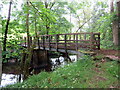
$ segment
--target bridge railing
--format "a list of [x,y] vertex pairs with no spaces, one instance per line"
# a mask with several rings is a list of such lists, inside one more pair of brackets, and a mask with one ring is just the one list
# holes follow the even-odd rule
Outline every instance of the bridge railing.
[[[56,51],[59,49],[65,49],[66,51],[69,50],[77,50],[81,48],[98,50],[100,49],[100,33],[67,33],[69,34],[64,34],[48,35],[42,35],[38,37],[37,36],[37,41],[33,42],[33,39],[34,41],[35,37],[30,37],[30,42],[31,46],[33,43],[37,46],[35,47],[46,49],[44,48],[48,48],[49,50],[53,48],[57,50]],[[27,39],[28,38],[24,38],[26,42]],[[25,46],[27,46],[27,44],[25,41]]]

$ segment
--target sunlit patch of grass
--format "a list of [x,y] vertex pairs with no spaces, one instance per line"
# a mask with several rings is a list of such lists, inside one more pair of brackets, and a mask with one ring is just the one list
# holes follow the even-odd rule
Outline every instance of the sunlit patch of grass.
[[118,64],[114,61],[103,63],[101,63],[101,68],[98,69],[103,73],[99,73],[93,70],[95,67],[96,69],[95,65],[96,61],[92,60],[92,58],[88,56],[84,56],[83,58],[74,63],[71,63],[62,67],[59,68],[53,72],[41,72],[40,74],[36,75],[34,75],[28,78],[28,80],[27,80],[22,83],[18,83],[13,85],[7,86],[7,88],[90,88],[97,87],[106,88],[110,88],[108,87],[114,84],[114,82],[117,82],[118,75],[117,71],[118,67],[116,65]]

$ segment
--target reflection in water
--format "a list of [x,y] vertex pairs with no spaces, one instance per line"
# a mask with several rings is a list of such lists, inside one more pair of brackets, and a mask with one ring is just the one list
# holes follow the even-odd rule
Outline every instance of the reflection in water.
[[[59,58],[51,58],[52,64],[52,70],[54,70],[60,66],[62,67],[63,66],[69,63],[66,61],[65,62],[65,57],[64,59],[61,55]],[[70,58],[72,62],[76,62],[77,58],[77,56],[75,55],[71,55]]]
[[14,84],[18,82],[22,82],[23,81],[22,77],[23,79],[23,75],[19,75],[9,74],[4,74],[3,72],[2,77],[2,79],[0,87],[5,87],[7,85]]

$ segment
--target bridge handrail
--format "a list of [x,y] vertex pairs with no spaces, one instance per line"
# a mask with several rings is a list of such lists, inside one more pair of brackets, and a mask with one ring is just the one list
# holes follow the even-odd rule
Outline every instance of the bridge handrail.
[[[73,49],[71,48],[78,50],[80,48],[84,48],[82,47],[92,49],[98,49],[99,51],[100,47],[100,33],[95,33],[91,32],[89,33],[83,32],[81,33],[72,33],[62,34],[46,35],[41,35],[38,37],[37,37],[38,39],[36,43],[36,44],[40,49],[40,47],[52,49],[50,48],[56,48],[56,50],[61,49],[59,48],[64,48],[67,52],[67,49],[71,49],[69,48]],[[33,43],[33,39],[36,37],[30,37],[30,40],[31,44]],[[25,36],[24,40],[27,41],[27,39]],[[26,43],[25,43],[26,45],[28,44]]]

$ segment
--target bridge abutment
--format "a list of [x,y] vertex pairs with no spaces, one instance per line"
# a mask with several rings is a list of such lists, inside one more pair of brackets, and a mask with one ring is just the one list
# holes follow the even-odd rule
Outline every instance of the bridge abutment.
[[37,49],[33,51],[33,54],[31,62],[32,67],[34,70],[35,75],[36,74],[40,72],[42,70],[51,71],[51,64],[49,58],[48,51],[47,50],[43,50]]
[[24,73],[26,69],[30,70],[29,71],[29,74],[37,74],[41,72],[43,70],[47,71],[51,71],[51,63],[49,59],[48,52],[47,50],[34,49],[32,52],[32,56],[30,60],[30,64],[29,67],[25,69],[25,62],[27,59],[29,55],[27,53],[23,53],[23,57],[21,63],[21,70],[25,70],[23,71]]

